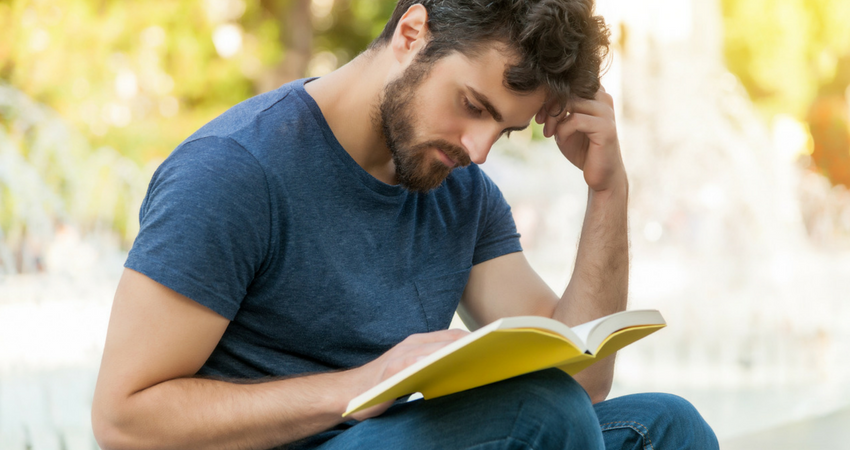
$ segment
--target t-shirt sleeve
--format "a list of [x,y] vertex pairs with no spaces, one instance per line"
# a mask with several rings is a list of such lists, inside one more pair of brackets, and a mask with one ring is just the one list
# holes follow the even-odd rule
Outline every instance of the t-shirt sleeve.
[[198,302],[230,320],[234,318],[256,273],[261,270],[270,243],[270,204],[268,187],[264,171],[253,155],[229,138],[207,137],[185,143],[176,149],[154,174],[140,212],[140,229],[124,267],[140,272],[159,283]]
[[495,183],[482,171],[484,199],[482,216],[483,222],[480,229],[473,256],[473,265],[507,254],[522,251],[520,240],[520,235],[517,231],[510,207]]

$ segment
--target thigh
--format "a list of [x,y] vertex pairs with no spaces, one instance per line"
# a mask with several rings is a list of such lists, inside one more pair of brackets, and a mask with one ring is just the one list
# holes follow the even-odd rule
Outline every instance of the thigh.
[[595,413],[585,392],[571,377],[558,370],[547,370],[440,398],[395,405],[381,416],[359,423],[319,446],[320,450],[335,450],[393,448],[416,450],[425,449],[473,449],[477,450],[500,449],[580,449],[585,450],[602,449],[602,438]]
[[719,448],[715,434],[696,409],[686,400],[672,394],[649,393],[630,395],[616,398],[594,405],[605,443],[606,450],[666,450],[681,449],[710,450]]

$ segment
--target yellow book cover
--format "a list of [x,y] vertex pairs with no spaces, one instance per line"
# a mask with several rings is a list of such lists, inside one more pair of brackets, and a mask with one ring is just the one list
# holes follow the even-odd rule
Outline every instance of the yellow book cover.
[[573,375],[599,360],[667,325],[658,310],[636,310],[616,313],[572,328],[554,319],[536,316],[509,317],[498,320],[454,342],[392,376],[350,401],[344,416],[390,400],[418,392],[426,399],[434,398],[499,381],[530,372],[557,367]]

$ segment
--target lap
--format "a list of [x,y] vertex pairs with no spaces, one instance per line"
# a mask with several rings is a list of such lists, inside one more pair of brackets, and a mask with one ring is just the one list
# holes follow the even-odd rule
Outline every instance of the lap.
[[619,397],[592,406],[586,392],[570,377],[556,368],[531,374],[444,397],[395,405],[381,416],[361,422],[350,422],[341,427],[288,447],[298,449],[340,450],[381,448],[428,449],[603,449],[718,449],[714,434],[696,410],[685,400],[669,394],[639,394]]
[[395,405],[381,416],[361,422],[342,432],[315,448],[323,450],[339,450],[380,448],[429,449],[544,449],[551,448],[602,449],[602,438],[589,397],[573,379],[559,370],[546,370],[436,399]]

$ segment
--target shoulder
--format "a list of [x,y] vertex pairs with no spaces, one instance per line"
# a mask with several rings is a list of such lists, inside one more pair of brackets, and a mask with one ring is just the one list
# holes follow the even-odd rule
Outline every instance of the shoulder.
[[141,211],[142,218],[153,209],[164,211],[180,208],[202,215],[204,209],[213,208],[221,212],[232,211],[243,211],[246,207],[255,210],[267,210],[268,198],[268,184],[265,170],[257,159],[236,142],[229,138],[211,136],[194,139],[183,143],[161,164],[152,177]]
[[307,149],[324,143],[324,136],[313,111],[303,97],[303,80],[297,80],[282,86],[274,91],[259,95],[236,105],[214,119],[190,136],[180,147],[190,147],[197,146],[197,141],[206,139],[206,142],[228,140],[254,157],[264,167],[272,173],[288,166],[296,165],[304,155],[310,153]]
[[178,177],[182,179],[211,178],[217,178],[222,181],[233,180],[247,181],[247,179],[263,175],[263,169],[257,159],[240,144],[231,138],[218,136],[205,136],[186,141],[176,148],[160,166],[154,175],[152,183],[168,178]]
[[293,94],[293,82],[284,85],[277,89],[247,99],[235,105],[193,133],[186,141],[212,136],[236,138],[246,131],[254,131],[258,122],[262,121],[264,117],[271,115],[285,115],[299,106],[298,102],[291,101],[297,96]]
[[177,147],[166,160],[154,176],[154,182],[161,176],[177,170],[184,175],[225,172],[226,178],[239,177],[263,172],[264,165],[268,165],[268,157],[269,149],[279,143],[281,137],[280,128],[287,122],[296,121],[305,108],[294,91],[298,83],[304,80],[299,80],[284,85],[277,89],[248,99],[232,107],[196,131]]

